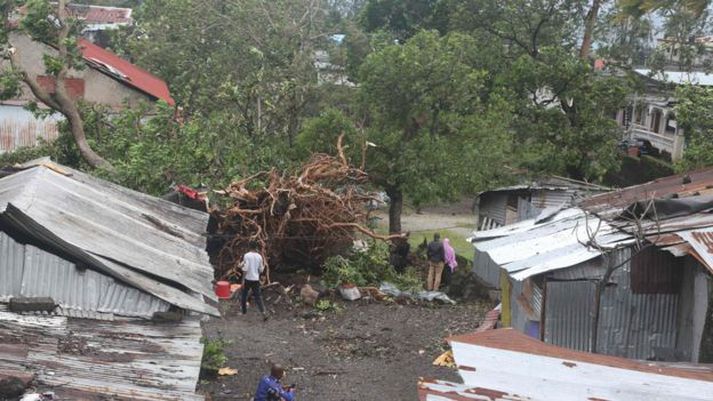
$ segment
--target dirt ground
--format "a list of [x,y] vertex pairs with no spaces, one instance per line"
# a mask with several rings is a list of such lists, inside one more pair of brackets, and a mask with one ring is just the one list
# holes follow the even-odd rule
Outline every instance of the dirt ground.
[[260,377],[268,371],[271,361],[285,365],[288,371],[284,384],[297,384],[297,398],[301,401],[417,400],[416,385],[419,376],[462,382],[454,369],[433,366],[431,362],[446,349],[444,338],[450,335],[471,332],[478,326],[489,306],[481,302],[453,305],[418,305],[362,300],[351,303],[337,301],[340,311],[318,312],[312,308],[295,303],[291,306],[282,298],[276,304],[277,294],[268,292],[266,296],[271,314],[270,319],[264,323],[256,309],[249,310],[245,316],[239,314],[239,305],[230,301],[221,305],[225,318],[211,319],[204,324],[204,334],[210,338],[221,338],[230,342],[225,351],[228,358],[227,366],[238,369],[238,375],[221,377],[202,382],[201,387],[210,400],[250,400]]

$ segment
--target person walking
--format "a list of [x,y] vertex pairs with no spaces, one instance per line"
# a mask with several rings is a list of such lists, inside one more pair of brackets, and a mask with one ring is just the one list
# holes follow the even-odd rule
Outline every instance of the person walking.
[[267,315],[263,303],[259,278],[260,274],[264,272],[265,266],[263,257],[258,251],[258,246],[256,242],[252,241],[249,245],[249,251],[244,255],[241,263],[243,274],[241,298],[241,309],[243,316],[247,311],[247,304],[248,292],[251,291],[259,310],[263,316],[263,320],[267,320]]
[[427,291],[436,291],[439,289],[444,265],[444,248],[442,243],[440,240],[440,233],[435,233],[432,241],[427,246],[428,272],[426,287]]
[[455,251],[453,247],[452,247],[448,238],[443,239],[444,259],[445,263],[443,275],[444,279],[443,281],[446,286],[450,286],[451,282],[452,275],[457,267],[457,263]]
[[285,374],[284,368],[276,364],[272,365],[270,375],[266,375],[262,377],[258,385],[254,399],[254,401],[295,401],[295,390],[294,386],[285,387],[280,383]]

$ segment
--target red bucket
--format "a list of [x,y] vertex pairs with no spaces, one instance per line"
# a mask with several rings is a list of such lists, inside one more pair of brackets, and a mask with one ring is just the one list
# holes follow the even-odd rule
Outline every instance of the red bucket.
[[215,292],[218,298],[223,299],[227,299],[231,297],[230,284],[228,281],[218,281],[215,286]]

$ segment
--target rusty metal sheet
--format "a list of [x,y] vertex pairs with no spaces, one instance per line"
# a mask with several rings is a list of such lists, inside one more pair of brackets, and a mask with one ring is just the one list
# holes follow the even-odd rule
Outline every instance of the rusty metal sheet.
[[710,228],[702,230],[682,232],[677,234],[688,243],[695,252],[694,256],[702,262],[709,271],[713,272],[713,229]]
[[0,337],[5,345],[0,347],[0,368],[11,366],[20,366],[36,375],[34,386],[38,391],[53,391],[61,399],[103,400],[108,395],[122,399],[162,401],[204,401],[204,397],[195,393],[203,347],[200,342],[201,330],[198,320],[187,320],[174,324],[156,324],[145,321],[124,320],[109,322],[48,316],[26,316],[7,312],[0,308]]
[[8,104],[8,102],[3,102],[0,106],[0,153],[9,152],[22,148],[36,146],[43,141],[50,142],[54,140],[59,136],[58,125],[59,121],[64,119],[58,112],[46,118],[39,118],[24,108],[22,104]]
[[532,398],[522,395],[510,394],[497,390],[480,387],[476,387],[439,380],[420,379],[418,383],[419,400],[424,401],[519,401],[533,400]]
[[578,205],[589,212],[600,213],[615,209],[623,209],[638,201],[654,198],[683,197],[709,193],[713,187],[713,168],[708,168],[691,172],[662,178],[646,183],[594,196],[583,201]]

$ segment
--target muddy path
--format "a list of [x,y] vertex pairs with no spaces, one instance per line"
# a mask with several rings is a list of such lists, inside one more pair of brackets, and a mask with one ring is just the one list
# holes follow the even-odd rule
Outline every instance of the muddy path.
[[452,306],[440,305],[419,305],[361,301],[346,303],[338,301],[340,311],[318,312],[309,307],[288,304],[283,300],[278,304],[272,304],[271,318],[264,323],[256,310],[249,310],[246,316],[239,315],[237,306],[229,302],[222,304],[226,317],[222,319],[211,319],[204,324],[204,334],[210,338],[222,338],[230,342],[226,349],[227,366],[238,369],[237,375],[217,378],[201,383],[208,400],[250,400],[260,376],[268,370],[271,362],[277,362],[286,366],[288,374],[284,384],[297,384],[299,401],[417,400],[416,383],[420,376],[439,378],[461,382],[456,370],[432,366],[432,361],[446,349],[444,338],[450,335],[471,332],[479,325],[489,305],[479,302]]

